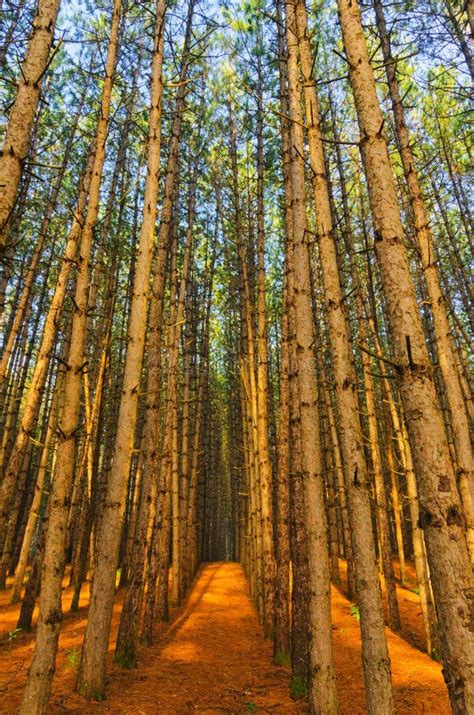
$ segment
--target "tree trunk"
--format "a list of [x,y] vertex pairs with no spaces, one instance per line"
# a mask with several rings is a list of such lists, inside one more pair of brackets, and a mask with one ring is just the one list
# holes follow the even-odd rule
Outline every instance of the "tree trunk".
[[329,337],[334,375],[347,499],[351,526],[357,602],[360,612],[365,686],[368,712],[374,715],[393,712],[389,655],[385,638],[381,593],[375,559],[375,547],[372,531],[366,527],[371,522],[367,470],[363,448],[363,435],[359,415],[355,370],[353,364],[342,289],[340,284],[333,232],[330,197],[327,180],[316,87],[312,74],[312,61],[304,2],[297,3],[297,23],[304,91],[313,192],[316,209],[317,231],[325,295],[325,307],[329,328]]
[[127,347],[123,382],[114,447],[113,468],[108,483],[97,549],[88,620],[77,681],[77,689],[86,697],[98,699],[103,696],[108,645],[124,506],[133,445],[145,337],[149,279],[153,247],[154,227],[156,216],[160,164],[162,72],[163,53],[162,48],[165,6],[164,0],[158,0],[156,8],[156,21],[152,60],[150,110],[148,137],[148,161],[142,222],[130,309]]
[[272,485],[272,468],[269,449],[268,379],[267,311],[266,298],[265,253],[264,200],[263,137],[263,108],[262,103],[263,81],[263,72],[259,55],[257,67],[258,71],[257,138],[257,234],[258,280],[257,343],[257,414],[259,471],[261,490],[262,514],[263,556],[265,566],[264,571],[264,600],[265,604],[264,625],[266,637],[272,637],[274,631],[275,565],[273,534]]
[[310,282],[310,270],[308,248],[304,164],[304,145],[301,116],[301,98],[298,65],[298,40],[297,21],[293,3],[286,2],[286,32],[288,52],[288,76],[291,144],[290,171],[292,191],[292,220],[293,230],[287,250],[292,255],[293,269],[293,289],[290,299],[294,305],[297,382],[299,391],[301,419],[302,467],[305,500],[306,525],[308,533],[308,552],[310,583],[309,616],[309,628],[311,632],[310,655],[310,706],[317,712],[336,713],[338,709],[335,672],[333,660],[330,593],[330,574],[327,544],[327,530],[321,469],[321,456],[319,440],[318,392],[313,349],[314,337]]
[[474,457],[471,444],[469,425],[462,389],[457,373],[455,351],[451,337],[451,331],[444,298],[440,284],[436,262],[436,249],[432,232],[430,228],[419,181],[418,174],[412,150],[396,73],[396,63],[392,57],[390,38],[388,34],[381,0],[374,0],[377,22],[394,117],[398,145],[402,161],[413,213],[414,226],[428,292],[436,339],[436,345],[440,369],[445,388],[453,432],[458,471],[457,476],[466,523],[467,538],[471,561],[474,561]]
[[10,112],[2,151],[0,155],[0,185],[2,189],[0,204],[0,262],[3,258],[8,236],[8,227],[15,205],[23,164],[28,150],[31,130],[33,125],[40,96],[41,84],[44,75],[47,70],[60,0],[39,0],[32,31],[25,57],[21,67],[21,74],[15,99]]
[[61,590],[66,558],[67,523],[75,466],[76,439],[78,431],[82,374],[86,364],[85,356],[89,279],[89,270],[94,230],[98,216],[102,171],[105,158],[105,147],[117,53],[121,0],[115,0],[114,6],[101,104],[101,111],[97,129],[96,146],[90,191],[90,199],[80,245],[71,335],[64,389],[64,405],[58,429],[57,472],[52,482],[52,490],[50,498],[50,515],[46,537],[40,597],[40,609],[33,660],[31,664],[20,710],[22,714],[47,713],[52,678],[54,671],[60,626],[62,618]]
[[472,610],[472,579],[463,518],[441,413],[438,403],[416,299],[403,240],[404,235],[386,140],[382,132],[383,122],[362,27],[358,3],[353,0],[338,0],[339,14],[359,123],[362,135],[361,149],[369,190],[369,195],[375,226],[375,249],[387,303],[388,316],[396,371],[406,415],[407,427],[414,458],[420,505],[420,519],[424,532],[439,622],[444,673],[454,714],[474,710],[474,666],[471,655],[474,651],[474,636],[469,627]]

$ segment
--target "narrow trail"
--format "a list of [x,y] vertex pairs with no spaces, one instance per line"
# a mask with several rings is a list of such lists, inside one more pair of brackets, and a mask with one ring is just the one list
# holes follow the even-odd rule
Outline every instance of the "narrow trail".
[[[65,618],[60,643],[60,650],[50,709],[50,713],[120,713],[134,715],[173,715],[235,713],[274,713],[292,715],[307,713],[306,703],[292,701],[288,693],[289,669],[272,664],[272,644],[264,638],[248,594],[247,583],[241,566],[233,563],[216,563],[203,566],[184,608],[174,613],[172,622],[159,627],[154,645],[140,650],[139,667],[131,672],[110,664],[106,702],[87,704],[71,691],[74,681],[76,661],[85,627],[86,609]],[[450,711],[440,666],[400,637],[387,630],[392,663],[397,712],[406,715],[448,715]],[[360,652],[359,625],[350,613],[350,603],[333,588],[334,646],[342,715],[363,715],[365,709]],[[32,638],[25,634],[16,642],[2,642],[0,646],[0,713],[16,713],[33,647]],[[120,597],[115,608],[112,628],[111,659],[120,610]],[[0,610],[0,619],[13,608]]]

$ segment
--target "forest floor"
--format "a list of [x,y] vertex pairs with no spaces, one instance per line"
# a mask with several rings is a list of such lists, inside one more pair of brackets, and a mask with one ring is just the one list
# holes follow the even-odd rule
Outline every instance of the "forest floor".
[[[88,592],[84,589],[79,611],[74,614],[67,613],[72,589],[64,588],[63,606],[66,612],[61,633],[59,652],[50,709],[50,713],[120,713],[132,715],[185,715],[196,712],[205,715],[225,713],[272,713],[294,715],[307,713],[305,701],[295,702],[288,695],[289,669],[273,664],[271,643],[264,638],[248,593],[247,583],[240,564],[216,563],[202,566],[184,607],[173,612],[171,622],[158,626],[154,645],[140,650],[139,667],[132,671],[124,670],[110,662],[107,689],[107,701],[87,704],[73,692],[76,668],[86,623]],[[401,637],[387,630],[392,667],[397,713],[405,715],[449,715],[450,709],[440,666]],[[333,627],[335,656],[342,715],[364,715],[365,708],[360,646],[359,624],[351,613],[351,605],[338,589],[333,588]],[[15,628],[19,607],[8,605],[9,591],[0,593],[0,712],[6,715],[17,711],[33,649],[32,634],[9,635]],[[422,630],[416,593],[400,588],[402,617],[406,624],[406,635],[412,634],[416,642]],[[118,594],[112,625],[112,636],[109,656],[111,661],[123,592]]]

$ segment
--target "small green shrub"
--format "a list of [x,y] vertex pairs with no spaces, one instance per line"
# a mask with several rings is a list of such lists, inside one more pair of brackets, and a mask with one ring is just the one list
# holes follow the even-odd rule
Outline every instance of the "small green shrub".
[[66,651],[67,655],[68,666],[72,669],[76,671],[79,663],[80,654],[80,650],[76,645],[74,647]]
[[360,612],[359,607],[355,604],[351,604],[350,608],[350,612],[357,622],[360,622]]
[[297,675],[293,675],[291,679],[290,689],[291,697],[296,699],[300,698],[304,698],[308,692],[308,688],[306,680],[302,677]]
[[291,664],[291,657],[289,653],[283,651],[275,654],[274,659],[274,663],[278,665],[282,665],[287,666]]
[[8,632],[8,640],[11,644],[14,640],[23,630],[22,628],[21,628],[16,628]]

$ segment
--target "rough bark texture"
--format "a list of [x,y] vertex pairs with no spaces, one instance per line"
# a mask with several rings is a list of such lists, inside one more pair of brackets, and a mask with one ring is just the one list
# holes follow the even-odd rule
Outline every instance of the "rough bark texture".
[[20,712],[26,714],[47,712],[51,683],[54,670],[62,614],[61,601],[61,590],[66,558],[67,526],[75,467],[76,440],[78,431],[82,374],[85,367],[85,345],[92,242],[99,209],[100,187],[105,156],[105,147],[117,53],[121,0],[115,0],[102,95],[100,116],[97,128],[96,147],[91,180],[89,204],[80,244],[71,335],[64,388],[64,404],[58,431],[57,472],[52,482],[49,523],[46,537],[41,586],[40,605],[34,656],[29,672]]
[[308,554],[310,575],[309,626],[311,632],[309,689],[311,706],[315,712],[336,713],[338,708],[335,673],[333,661],[330,597],[330,574],[327,544],[327,528],[324,502],[319,439],[318,394],[313,347],[314,341],[313,318],[311,304],[310,271],[307,236],[304,164],[304,147],[301,116],[301,98],[298,67],[298,38],[294,4],[286,2],[286,32],[288,52],[288,73],[291,149],[290,173],[292,189],[292,243],[287,250],[292,251],[294,278],[292,300],[294,305],[297,378],[301,410],[302,470],[305,499],[305,510],[308,535]]
[[97,698],[103,695],[105,683],[105,670],[108,645],[124,506],[133,444],[145,338],[147,307],[156,213],[160,164],[162,73],[162,37],[164,30],[164,15],[166,6],[164,0],[159,0],[156,7],[156,22],[152,60],[150,111],[148,141],[148,159],[143,214],[130,310],[127,347],[123,382],[114,449],[113,468],[109,479],[98,541],[88,620],[77,683],[78,690],[88,697]]
[[415,465],[420,506],[420,521],[424,532],[440,629],[441,648],[446,680],[454,713],[465,713],[474,708],[474,652],[472,578],[462,512],[441,413],[438,403],[415,293],[409,269],[394,179],[383,128],[383,120],[375,88],[375,83],[363,32],[358,4],[353,0],[338,0],[340,20],[361,133],[361,149],[369,190],[369,195],[375,226],[375,249],[387,302],[388,319],[399,383]]
[[[274,631],[275,561],[273,534],[272,485],[272,468],[269,448],[268,369],[267,320],[265,263],[264,190],[263,147],[263,108],[261,98],[257,107],[257,250],[258,262],[257,329],[257,406],[258,452],[262,508],[262,524],[264,571],[264,599],[265,605],[264,624],[266,635],[271,637]],[[258,91],[260,98],[263,90],[263,76],[261,62],[259,57],[258,70]]]
[[[291,651],[290,604],[291,600],[290,585],[290,508],[289,487],[291,450],[290,445],[290,389],[289,328],[288,277],[285,276],[283,292],[280,371],[280,395],[277,444],[278,465],[274,489],[276,505],[275,556],[276,563],[275,586],[274,657],[283,660],[289,658]],[[278,46],[279,89],[282,114],[280,121],[280,128],[285,198],[285,236],[292,231],[291,206],[291,188],[289,171],[290,151],[288,91],[285,34],[282,1],[276,0]],[[288,272],[288,261],[285,260],[285,271]]]
[[396,71],[396,63],[392,56],[390,39],[386,26],[382,0],[374,0],[377,22],[390,94],[398,144],[411,204],[415,231],[428,292],[434,327],[439,365],[445,388],[453,432],[457,467],[457,478],[466,521],[467,540],[471,561],[474,561],[474,456],[471,443],[468,416],[456,365],[456,358],[446,306],[438,275],[436,247],[433,234],[430,228],[404,113]]
[[53,296],[49,306],[36,362],[28,390],[24,398],[23,411],[20,424],[10,458],[6,467],[0,489],[0,552],[3,545],[3,539],[11,517],[10,506],[16,483],[26,448],[29,442],[29,437],[34,433],[41,401],[62,312],[70,270],[76,258],[81,232],[82,220],[88,197],[92,176],[93,155],[90,156],[84,176],[61,267],[59,271]]
[[47,69],[57,16],[61,0],[39,0],[36,15],[33,22],[33,27],[25,58],[22,64],[16,97],[10,112],[3,146],[0,156],[0,186],[2,190],[0,201],[0,260],[3,259],[8,233],[8,225],[14,209],[22,170],[22,166],[27,154],[30,136],[39,100],[42,80]]
[[304,3],[300,0],[296,7],[296,15],[303,81],[313,190],[317,219],[317,230],[325,294],[325,306],[329,329],[329,338],[334,375],[347,498],[351,526],[357,602],[360,610],[364,673],[368,712],[374,714],[394,712],[391,689],[390,662],[385,637],[381,594],[375,558],[375,548],[372,531],[366,527],[371,521],[367,469],[363,447],[363,435],[360,421],[355,370],[352,360],[349,334],[334,242],[331,209],[315,82],[311,72],[313,65]]

